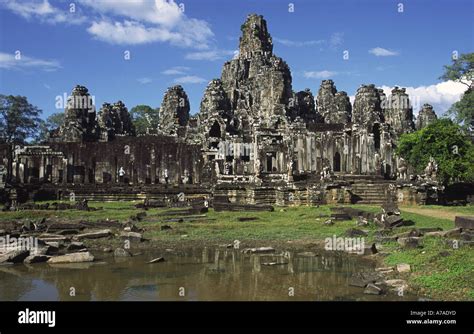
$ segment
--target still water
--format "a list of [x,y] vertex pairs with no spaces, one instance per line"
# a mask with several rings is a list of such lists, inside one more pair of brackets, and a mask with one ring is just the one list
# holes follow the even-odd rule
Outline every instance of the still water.
[[[73,300],[98,301],[140,301],[197,300],[201,301],[228,300],[306,300],[310,301],[323,300],[401,300],[398,296],[393,295],[379,296],[365,295],[362,288],[348,286],[350,276],[355,272],[373,270],[373,264],[359,257],[332,253],[322,253],[315,256],[311,254],[287,252],[277,255],[249,255],[233,249],[215,249],[206,248],[164,253],[148,252],[129,258],[114,259],[111,255],[96,256],[96,262],[75,264],[53,265],[45,264],[0,266],[0,301],[69,301]],[[146,263],[157,256],[164,256],[167,261],[153,264]],[[75,292],[75,296],[71,296],[71,292]]]

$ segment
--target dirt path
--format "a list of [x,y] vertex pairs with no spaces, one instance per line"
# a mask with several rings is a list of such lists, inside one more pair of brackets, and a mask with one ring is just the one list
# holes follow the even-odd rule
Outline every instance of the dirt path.
[[430,217],[440,218],[452,220],[454,221],[455,217],[461,215],[458,213],[437,209],[422,208],[410,207],[401,207],[400,210],[408,212],[418,214]]

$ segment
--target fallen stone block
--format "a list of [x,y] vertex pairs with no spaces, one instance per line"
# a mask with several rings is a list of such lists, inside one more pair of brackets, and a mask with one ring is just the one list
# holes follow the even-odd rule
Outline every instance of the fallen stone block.
[[77,234],[79,234],[79,230],[72,229],[68,229],[66,230],[62,230],[57,232],[57,234],[67,236],[71,236]]
[[135,232],[121,232],[120,234],[120,238],[128,240],[137,242],[141,242],[143,239],[143,237],[141,233]]
[[474,230],[474,217],[470,216],[456,216],[455,219],[455,226],[459,228],[466,229]]
[[397,215],[392,215],[390,216],[385,216],[385,220],[384,222],[387,227],[392,227],[390,228],[403,226],[403,219],[401,216]]
[[375,271],[385,275],[386,274],[392,273],[394,272],[394,268],[392,267],[381,267],[379,268],[375,268]]
[[101,230],[85,233],[79,234],[74,236],[73,239],[77,240],[88,239],[95,239],[107,237],[111,236],[112,234],[111,230],[107,229],[103,230]]
[[346,230],[345,235],[349,237],[367,236],[368,236],[368,233],[364,231],[357,229],[353,228],[349,228],[351,229]]
[[27,257],[26,257],[23,262],[26,264],[29,264],[40,263],[48,261],[51,257],[46,255],[31,255]]
[[70,252],[73,251],[77,251],[81,250],[86,249],[85,245],[81,242],[72,242],[66,247],[66,251]]
[[402,264],[397,264],[396,268],[399,273],[406,273],[411,271],[411,267],[410,265],[405,263],[400,263]]
[[460,237],[462,231],[461,228],[453,228],[455,229],[448,230],[444,232],[444,237],[452,238],[453,237]]
[[25,258],[29,256],[30,253],[29,250],[14,250],[0,255],[0,263],[7,262],[15,263],[19,263],[23,262]]
[[412,248],[416,248],[421,246],[420,244],[421,238],[417,237],[407,237],[403,238],[398,238],[397,241],[402,248],[408,248],[408,249]]
[[52,234],[43,234],[39,236],[38,239],[44,242],[59,242],[59,243],[68,241],[70,238],[67,237],[62,235]]
[[427,233],[433,232],[442,231],[443,229],[439,227],[421,227],[423,228],[418,228],[419,231],[424,234]]
[[411,229],[411,230],[406,232],[400,233],[399,233],[395,235],[398,240],[398,238],[413,237],[418,237],[422,236],[422,233],[417,229]]
[[368,283],[364,291],[364,295],[365,294],[379,295],[383,293],[383,292],[382,288],[372,283]]
[[94,256],[89,252],[78,252],[76,253],[72,253],[64,255],[52,257],[47,262],[52,264],[59,263],[74,263],[89,262],[93,262],[94,260]]
[[261,247],[257,248],[247,248],[241,251],[246,254],[263,253],[271,253],[275,252],[275,249],[271,247]]
[[408,285],[405,280],[399,279],[392,279],[388,280],[384,280],[383,283],[387,286],[397,291],[401,290],[403,291],[407,289],[408,287]]
[[331,216],[332,219],[337,220],[346,221],[344,220],[349,220],[353,219],[346,213],[332,213]]

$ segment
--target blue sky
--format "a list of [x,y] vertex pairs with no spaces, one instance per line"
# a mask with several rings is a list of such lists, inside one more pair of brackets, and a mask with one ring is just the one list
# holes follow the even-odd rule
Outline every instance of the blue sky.
[[[420,104],[427,102],[433,104],[439,115],[464,91],[462,85],[438,80],[444,64],[449,64],[454,50],[460,54],[474,51],[474,0],[424,0],[301,1],[256,0],[232,1],[226,0],[148,1],[78,0],[74,1],[32,0],[16,1],[0,0],[0,94],[26,95],[30,102],[42,108],[44,116],[62,110],[56,108],[57,97],[69,93],[76,84],[85,85],[94,96],[98,107],[104,102],[122,101],[130,108],[138,104],[145,104],[155,107],[159,106],[166,88],[179,83],[184,87],[190,99],[192,113],[198,112],[201,97],[209,80],[220,76],[223,63],[231,59],[238,46],[241,25],[249,13],[263,14],[274,41],[274,52],[288,63],[292,72],[294,91],[310,88],[316,96],[322,79],[330,78],[334,80],[338,89],[347,91],[352,97],[360,84],[373,83],[387,90],[396,85],[405,86]],[[343,59],[343,52],[349,51],[349,59]],[[124,57],[127,50],[131,54],[128,61]],[[399,3],[403,4],[403,12],[399,12]],[[70,12],[72,2],[75,12]]]

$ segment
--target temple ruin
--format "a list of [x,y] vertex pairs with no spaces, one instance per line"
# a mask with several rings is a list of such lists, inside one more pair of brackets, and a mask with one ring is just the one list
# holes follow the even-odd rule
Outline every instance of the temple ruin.
[[417,180],[410,167],[393,153],[400,135],[426,126],[437,117],[431,106],[426,103],[415,121],[406,89],[395,87],[389,96],[372,84],[359,86],[352,105],[347,92],[338,91],[333,80],[323,80],[315,97],[309,89],[294,92],[290,69],[286,62],[274,54],[272,40],[262,16],[251,14],[242,26],[238,55],[224,64],[221,77],[210,82],[205,90],[198,115],[190,115],[190,104],[185,91],[180,85],[167,89],[161,104],[159,127],[146,135],[136,135],[127,107],[122,102],[106,103],[97,112],[86,86],[76,86],[69,97],[64,124],[51,133],[49,140],[40,146],[0,147],[0,153],[3,160],[4,182],[9,179],[15,194],[22,191],[27,198],[66,198],[72,194],[77,198],[106,200],[156,198],[171,200],[204,196],[210,200],[234,203],[283,205],[330,203],[377,203],[392,199],[412,203],[427,203],[437,192],[436,183],[427,176],[421,180],[425,187],[413,187]]

